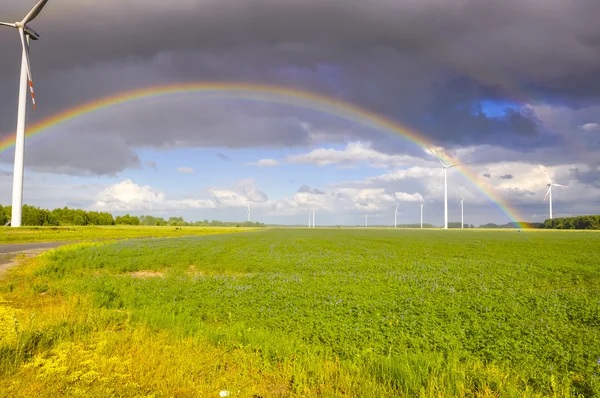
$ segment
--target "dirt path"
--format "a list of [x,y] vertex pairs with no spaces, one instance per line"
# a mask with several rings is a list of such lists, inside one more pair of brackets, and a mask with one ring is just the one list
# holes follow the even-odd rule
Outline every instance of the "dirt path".
[[8,269],[18,266],[21,262],[21,260],[16,258],[23,255],[29,258],[34,257],[48,250],[62,246],[74,242],[70,242],[45,242],[22,244],[8,244],[0,245],[0,279],[4,277]]

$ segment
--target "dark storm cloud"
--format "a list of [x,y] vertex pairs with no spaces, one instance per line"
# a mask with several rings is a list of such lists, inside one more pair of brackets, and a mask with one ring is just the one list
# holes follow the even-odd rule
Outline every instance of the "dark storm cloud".
[[227,102],[218,102],[172,99],[170,107],[161,102],[115,108],[110,114],[94,116],[86,129],[96,134],[113,135],[123,140],[127,146],[133,147],[144,146],[162,147],[166,148],[180,146],[202,147],[221,146],[232,148],[241,148],[252,146],[275,148],[306,145],[310,142],[309,133],[303,128],[297,118],[285,115],[279,116],[269,112],[265,113],[251,103]]
[[[297,118],[285,116],[278,117],[270,112],[264,113],[250,104],[237,104],[225,106],[221,103],[197,102],[174,100],[174,108],[167,108],[161,103],[119,108],[92,115],[82,120],[54,128],[32,140],[26,151],[26,165],[40,171],[53,171],[69,174],[96,174],[111,175],[128,168],[138,168],[141,163],[134,148],[149,147],[164,149],[185,147],[192,148],[216,147],[243,148],[251,146],[274,149],[295,146],[307,146],[312,140]],[[0,155],[0,163],[11,164],[14,155],[6,153]]]
[[[516,148],[559,145],[559,138],[545,133],[534,113],[507,109],[503,116],[490,117],[478,107],[481,100],[529,100],[531,95],[574,106],[595,101],[600,97],[600,24],[600,2],[596,0],[559,0],[549,3],[544,0],[501,1],[465,0],[392,2],[387,0],[362,1],[312,0],[226,0],[120,1],[84,2],[72,0],[53,0],[31,26],[42,34],[43,40],[32,44],[33,73],[41,108],[29,116],[34,120],[92,99],[127,89],[163,83],[196,80],[229,80],[273,83],[320,91],[366,107],[423,132],[441,145],[488,144]],[[113,134],[127,134],[126,149],[114,149],[115,156],[125,156],[112,167],[88,166],[96,173],[132,164],[131,149],[137,146],[171,146],[202,130],[201,145],[252,146],[302,146],[311,141],[292,122],[278,121],[230,119],[228,113],[199,108],[191,115],[165,103],[161,122],[155,114],[147,114],[146,124],[131,116],[127,131],[112,130]],[[0,92],[6,93],[0,100],[0,133],[14,131],[19,53],[18,36],[8,28],[0,29],[0,51],[8,56],[0,57]],[[0,5],[0,19],[20,20],[35,0]],[[185,133],[191,116],[209,127]],[[391,148],[385,136],[374,136],[374,148]],[[105,134],[104,123],[90,123],[90,132]],[[62,156],[65,167],[80,156]],[[168,120],[179,120],[167,128]]]
[[569,169],[571,178],[582,183],[596,188],[600,188],[600,169],[594,169],[587,171],[582,172],[577,168]]
[[25,152],[26,166],[35,171],[60,174],[81,175],[93,174],[104,175],[113,175],[127,168],[141,168],[141,163],[138,155],[127,147],[119,137],[112,136],[106,137],[99,135],[79,135],[70,137],[66,140],[45,140],[37,145],[31,145]]
[[515,188],[509,188],[505,190],[512,195],[517,196],[515,197],[534,196],[536,195],[535,192],[529,191],[531,190],[526,190]]

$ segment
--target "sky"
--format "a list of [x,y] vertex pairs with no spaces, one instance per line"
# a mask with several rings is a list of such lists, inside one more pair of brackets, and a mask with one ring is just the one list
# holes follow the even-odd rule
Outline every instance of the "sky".
[[[477,177],[469,180],[456,167],[448,172],[449,221],[460,221],[459,198],[464,197],[465,222],[477,225],[512,221],[477,185],[485,185],[525,221],[542,221],[548,217],[546,168],[554,182],[569,186],[553,190],[554,217],[600,213],[600,24],[600,3],[596,0],[370,0],[169,0],[49,0],[41,14],[30,25],[42,38],[31,45],[32,70],[38,108],[28,107],[27,125],[79,105],[130,90],[173,84],[216,82],[266,84],[310,92],[343,101],[402,125],[431,142],[438,154],[449,154]],[[421,200],[424,204],[424,221],[439,226],[443,224],[443,172],[438,161],[427,150],[406,138],[314,109],[235,98],[215,98],[198,92],[146,98],[92,112],[52,127],[26,140],[24,203],[45,208],[68,207],[141,215],[181,216],[188,220],[244,221],[248,202],[255,221],[279,224],[307,224],[309,210],[315,209],[317,224],[363,225],[365,213],[372,224],[391,225],[398,204],[398,223],[418,223]],[[0,27],[0,140],[15,133],[21,44],[15,29]],[[11,204],[14,150],[0,151],[0,204]],[[0,21],[21,20],[36,1],[6,0],[0,6]]]

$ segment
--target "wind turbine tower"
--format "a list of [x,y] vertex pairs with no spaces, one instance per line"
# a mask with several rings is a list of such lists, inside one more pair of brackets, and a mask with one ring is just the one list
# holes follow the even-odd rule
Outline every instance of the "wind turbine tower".
[[461,212],[461,229],[465,228],[464,227],[464,198],[460,189],[457,188],[460,194],[461,198],[460,202]]
[[455,167],[459,165],[460,164],[452,165],[447,165],[428,147],[427,147],[443,166],[444,174],[444,229],[448,229],[448,214],[447,191],[447,169]]
[[24,147],[27,99],[27,89],[29,85],[34,110],[36,107],[29,54],[29,50],[30,40],[38,40],[41,36],[27,25],[37,17],[46,4],[48,0],[40,0],[30,11],[22,21],[11,23],[0,22],[0,26],[5,26],[15,28],[18,30],[22,47],[22,53],[20,79],[17,122],[15,146],[15,153],[13,177],[13,189],[12,204],[11,227],[19,227],[22,225],[22,207],[23,187],[24,165]]
[[423,210],[424,204],[422,201],[420,204],[420,218],[421,230],[423,227]]
[[552,181],[547,172],[547,169],[543,169],[546,175],[548,180],[548,184],[547,185],[549,188],[544,199],[545,201],[548,196],[549,198],[549,213],[550,219],[553,219],[552,204],[552,188],[553,186],[566,188],[567,186],[562,185],[554,183]]
[[365,212],[365,227],[368,227],[368,213]]
[[247,205],[247,221],[250,222],[251,220],[251,207],[249,202]]
[[398,204],[395,209],[394,214],[394,228],[397,228],[397,219],[399,204]]

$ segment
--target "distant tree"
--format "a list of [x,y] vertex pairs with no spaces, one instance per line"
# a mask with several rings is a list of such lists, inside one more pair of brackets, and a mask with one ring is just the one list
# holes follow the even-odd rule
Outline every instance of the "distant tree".
[[168,225],[173,226],[183,226],[186,224],[183,218],[181,217],[170,217],[168,221]]
[[4,209],[0,204],[0,226],[1,226],[5,225],[8,221],[9,218],[8,217],[4,210]]
[[115,221],[117,225],[139,225],[140,221],[138,217],[136,216],[131,216],[128,214],[124,215],[126,216],[118,216]]
[[7,222],[11,219],[12,215],[12,206],[10,205],[6,206],[4,206],[3,209],[4,213],[7,218]]
[[167,223],[164,219],[160,217],[146,216],[142,215],[139,219],[140,219],[140,225],[155,226],[160,226],[167,225]]
[[73,225],[80,226],[86,225],[84,218],[79,214],[75,214],[73,218]]

